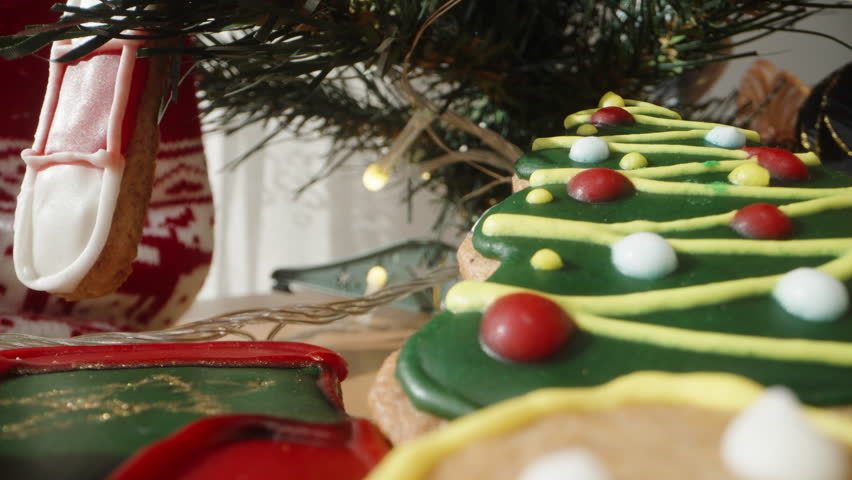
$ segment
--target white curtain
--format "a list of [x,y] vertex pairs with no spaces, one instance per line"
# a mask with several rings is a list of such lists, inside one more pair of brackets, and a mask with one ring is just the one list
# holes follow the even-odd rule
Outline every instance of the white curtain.
[[[361,184],[362,171],[374,158],[364,158],[342,168],[332,176],[315,184],[296,199],[293,193],[321,168],[330,144],[329,140],[307,141],[292,139],[276,143],[232,170],[224,166],[252,147],[264,133],[259,127],[252,127],[227,137],[218,133],[204,135],[216,210],[214,262],[200,298],[215,298],[271,292],[271,273],[278,268],[316,265],[371,250],[403,240],[433,238],[431,227],[435,217],[435,198],[426,193],[419,195],[414,203],[413,222],[408,222],[406,206],[403,202],[404,186],[392,182],[381,192],[369,192]],[[460,241],[460,233],[456,231],[443,239],[453,244]]]

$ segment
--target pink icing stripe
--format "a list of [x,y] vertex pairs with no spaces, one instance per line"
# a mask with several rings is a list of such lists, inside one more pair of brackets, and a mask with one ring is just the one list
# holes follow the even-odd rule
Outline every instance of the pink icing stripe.
[[[129,99],[137,53],[141,40],[132,40],[112,39],[80,61],[88,61],[97,56],[121,52],[114,85],[113,96],[108,115],[105,150],[121,155],[122,135],[122,126]],[[33,148],[34,153],[43,155],[46,151],[51,129],[56,123],[65,120],[54,118],[59,105],[62,83],[70,65],[52,62],[50,66],[50,79]],[[52,49],[51,57],[55,59],[67,53],[74,47],[69,39],[55,43]],[[68,152],[72,149],[62,147],[61,137],[58,145],[54,144],[57,140],[52,141],[51,150],[58,152]],[[77,118],[79,122],[94,123],[96,119]],[[96,116],[104,114],[97,110],[86,112]],[[53,161],[58,163],[65,160],[57,158]]]

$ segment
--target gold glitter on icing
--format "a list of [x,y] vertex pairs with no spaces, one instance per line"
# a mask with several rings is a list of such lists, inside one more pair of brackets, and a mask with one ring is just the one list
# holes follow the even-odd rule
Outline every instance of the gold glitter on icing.
[[[580,388],[546,388],[499,403],[466,416],[437,431],[394,449],[369,476],[367,480],[394,480],[400,478],[419,480],[427,477],[432,468],[448,455],[480,441],[504,435],[552,415],[568,412],[592,412],[635,405],[665,405],[702,408],[712,411],[736,413],[753,404],[766,390],[759,384],[739,376],[725,373],[699,373],[677,374],[658,372],[636,372],[618,378],[600,386]],[[811,407],[803,407],[803,411],[809,422],[819,430],[848,448],[852,448],[852,418],[841,414]]]
[[[224,414],[229,411],[228,407],[213,396],[202,392],[193,382],[172,374],[157,374],[140,380],[102,385],[57,389],[21,398],[0,399],[0,408],[24,407],[37,412],[21,418],[16,422],[0,426],[0,440],[18,440],[46,432],[73,429],[75,425],[103,423],[115,418],[134,416],[152,411],[164,411],[205,416]],[[228,387],[230,396],[242,395],[267,390],[277,383],[273,380],[263,380],[244,382],[236,382],[224,380],[202,379],[199,383]],[[166,389],[173,397],[151,402],[126,402],[113,397],[126,392],[132,392],[141,388],[155,388]]]
[[648,162],[646,157],[640,153],[636,152],[631,152],[622,157],[619,163],[620,168],[627,170],[631,170],[648,167]]
[[585,136],[589,136],[597,134],[598,130],[594,125],[588,124],[583,124],[578,127],[576,131],[578,135]]
[[545,248],[537,251],[531,258],[530,262],[533,267],[538,270],[557,270],[563,267],[563,263],[560,255],[551,249]]
[[755,163],[747,163],[739,166],[730,172],[727,179],[732,183],[737,185],[754,186],[768,186],[770,183],[770,172],[766,169]]
[[541,188],[534,188],[529,192],[525,198],[528,203],[535,204],[544,204],[549,203],[553,200],[553,196],[548,190]]

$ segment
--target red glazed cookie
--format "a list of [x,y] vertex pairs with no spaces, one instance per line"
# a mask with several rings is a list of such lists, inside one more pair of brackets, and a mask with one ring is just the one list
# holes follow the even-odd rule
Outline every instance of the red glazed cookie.
[[281,342],[216,342],[212,343],[38,348],[0,351],[0,415],[0,469],[8,479],[70,479],[81,480],[163,478],[247,479],[268,478],[269,472],[293,474],[293,478],[360,480],[389,448],[370,422],[351,418],[344,412],[338,386],[347,373],[344,361],[331,351],[305,344]]

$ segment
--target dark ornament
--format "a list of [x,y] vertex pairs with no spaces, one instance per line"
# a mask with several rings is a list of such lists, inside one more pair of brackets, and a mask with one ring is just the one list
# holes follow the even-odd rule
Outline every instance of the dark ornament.
[[805,101],[798,115],[797,129],[802,146],[818,154],[824,165],[852,173],[852,63],[848,63],[828,76],[817,85]]

